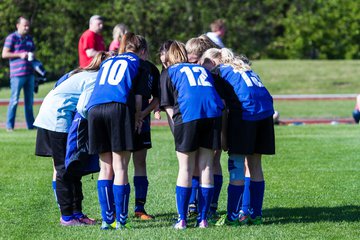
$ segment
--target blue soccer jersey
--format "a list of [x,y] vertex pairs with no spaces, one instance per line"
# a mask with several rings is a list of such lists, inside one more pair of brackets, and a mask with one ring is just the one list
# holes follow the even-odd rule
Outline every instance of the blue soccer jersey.
[[221,64],[212,71],[224,80],[224,98],[229,109],[229,110],[242,112],[242,119],[250,121],[254,121],[263,119],[273,115],[274,111],[272,97],[261,81],[258,75],[251,70],[245,71],[237,71],[231,66]]
[[128,97],[133,94],[146,95],[146,80],[140,79],[145,76],[143,75],[140,69],[140,65],[144,62],[138,58],[138,56],[132,53],[123,53],[125,54],[118,55],[108,59],[101,64],[93,92],[86,107],[89,111],[94,106],[101,104],[114,102],[128,104]]
[[175,125],[205,118],[209,118],[220,117],[222,114],[222,110],[224,107],[220,97],[216,91],[214,85],[214,80],[210,72],[201,66],[196,64],[180,63],[181,64],[176,64],[163,71],[160,78],[161,96],[161,100],[160,107],[172,106],[174,110],[173,120]]

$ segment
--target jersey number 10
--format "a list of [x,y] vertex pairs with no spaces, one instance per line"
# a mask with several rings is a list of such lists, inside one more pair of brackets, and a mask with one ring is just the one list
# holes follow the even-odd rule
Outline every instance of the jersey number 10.
[[118,85],[121,81],[123,78],[128,65],[128,62],[125,60],[118,60],[114,62],[112,61],[108,61],[101,67],[103,67],[103,71],[101,75],[101,78],[99,82],[99,85],[104,85],[106,80],[107,80],[108,84],[113,85]]

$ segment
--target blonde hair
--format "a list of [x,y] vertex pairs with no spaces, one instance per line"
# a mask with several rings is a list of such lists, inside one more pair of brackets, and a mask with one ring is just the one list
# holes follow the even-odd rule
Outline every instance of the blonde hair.
[[192,54],[196,55],[199,59],[202,56],[205,51],[211,48],[218,48],[216,44],[213,43],[210,39],[210,38],[205,35],[201,35],[198,37],[189,39],[186,43],[185,47],[188,54]]
[[231,66],[236,70],[240,71],[244,71],[251,70],[251,68],[249,62],[247,58],[241,55],[242,56],[235,55],[230,49],[226,48],[217,49],[215,48],[211,48],[204,53],[200,61],[202,65],[203,64],[210,61],[214,61],[220,64],[230,65]]
[[185,44],[181,42],[174,40],[170,45],[168,50],[165,55],[165,58],[167,61],[168,66],[173,65],[177,63],[188,62],[187,53],[185,46]]
[[123,35],[127,33],[128,31],[128,29],[126,25],[121,23],[116,25],[115,26],[113,29],[113,39],[116,40],[120,41]]
[[99,51],[94,57],[90,63],[90,64],[85,67],[79,67],[70,73],[70,76],[80,72],[87,71],[98,71],[100,68],[101,63],[108,58],[112,56],[113,55],[109,52],[103,51]]

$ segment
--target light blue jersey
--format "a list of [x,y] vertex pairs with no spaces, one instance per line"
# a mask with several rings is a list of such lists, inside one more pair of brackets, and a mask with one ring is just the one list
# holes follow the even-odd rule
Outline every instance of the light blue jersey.
[[69,130],[75,113],[79,98],[82,92],[94,85],[98,72],[81,72],[71,76],[60,84],[55,88],[50,91],[44,99],[34,123],[34,126],[42,128],[48,130],[58,132],[62,132],[67,133]]

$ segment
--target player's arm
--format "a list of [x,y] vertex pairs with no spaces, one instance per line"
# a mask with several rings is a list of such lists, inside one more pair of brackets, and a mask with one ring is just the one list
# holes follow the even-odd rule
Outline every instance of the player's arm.
[[174,133],[174,126],[173,117],[172,119],[173,115],[174,111],[173,112],[173,107],[168,106],[164,108],[167,115],[168,122],[171,132]]
[[158,108],[159,102],[159,98],[157,97],[153,97],[150,102],[148,106],[149,107],[147,107],[142,111],[142,115],[145,116],[149,115],[153,109],[154,110],[156,108]]
[[136,108],[135,117],[135,129],[139,134],[141,131],[143,121],[142,120],[143,118],[141,110],[142,106],[142,95],[137,94],[136,96],[135,94],[135,110]]
[[160,80],[160,108],[164,110],[166,110],[165,111],[167,115],[169,125],[172,132],[173,134],[174,127],[174,123],[172,118],[174,113],[173,109],[174,105],[174,99],[173,92],[174,90],[167,70],[165,70],[161,73]]

